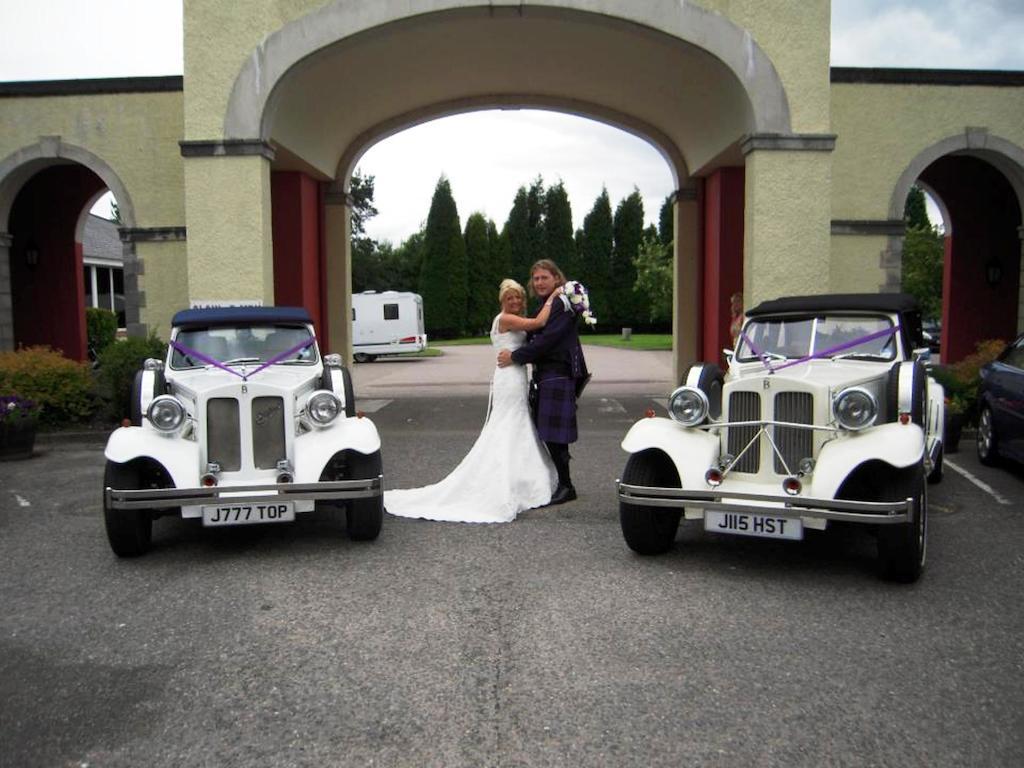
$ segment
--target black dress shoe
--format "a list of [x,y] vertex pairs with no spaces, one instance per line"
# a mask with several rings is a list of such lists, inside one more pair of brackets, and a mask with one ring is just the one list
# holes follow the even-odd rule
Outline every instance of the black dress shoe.
[[577,494],[573,486],[560,486],[555,491],[548,505],[557,505],[569,502],[577,499]]

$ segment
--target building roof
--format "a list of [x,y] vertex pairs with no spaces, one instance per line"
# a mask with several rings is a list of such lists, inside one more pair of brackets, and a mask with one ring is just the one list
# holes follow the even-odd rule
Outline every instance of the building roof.
[[84,228],[83,237],[83,257],[86,261],[95,260],[106,262],[115,262],[118,267],[123,263],[123,248],[118,231],[118,225],[114,222],[90,213],[87,217]]

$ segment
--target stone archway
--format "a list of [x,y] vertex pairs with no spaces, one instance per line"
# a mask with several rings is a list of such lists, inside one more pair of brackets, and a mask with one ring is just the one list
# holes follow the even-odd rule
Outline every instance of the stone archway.
[[[890,219],[902,219],[904,203],[912,185],[919,181],[939,200],[945,224],[941,360],[951,363],[972,352],[977,342],[989,338],[1010,339],[1024,328],[1024,284],[1021,267],[1024,201],[1024,150],[979,128],[938,142],[917,155],[898,180],[890,202]],[[902,238],[891,237],[890,247],[902,256]],[[899,284],[898,272],[890,281]]]
[[[585,1],[485,3],[469,0],[380,0],[376,2],[333,2],[270,33],[250,54],[235,79],[225,107],[222,142],[183,142],[185,157],[250,156],[252,160],[220,165],[214,173],[271,187],[266,170],[300,174],[317,183],[330,182],[320,217],[323,234],[319,261],[313,246],[303,246],[302,263],[314,266],[330,279],[320,308],[336,350],[347,353],[350,279],[346,182],[354,161],[366,147],[393,131],[448,112],[514,104],[560,110],[600,120],[637,133],[662,151],[680,185],[676,197],[676,365],[698,358],[701,344],[701,199],[690,174],[744,167],[757,158],[758,173],[747,175],[746,189],[764,190],[760,199],[768,199],[767,178],[776,173],[811,175],[799,194],[814,201],[812,214],[795,198],[787,203],[815,228],[813,241],[828,241],[826,196],[812,191],[827,180],[826,163],[810,158],[796,166],[783,159],[794,152],[831,152],[834,136],[792,133],[788,95],[772,62],[749,32],[722,15],[691,4],[594,3]],[[190,221],[189,272],[214,258],[201,227]],[[262,270],[250,270],[252,290],[277,301],[276,287],[266,288],[266,276],[277,271],[277,256],[264,249]],[[759,237],[776,238],[764,205],[752,207],[745,220]],[[739,240],[735,264],[771,251]],[[272,213],[266,208],[253,232],[266,227]],[[826,254],[828,249],[809,247],[809,253]],[[298,230],[299,212],[290,227]]]
[[[80,227],[84,208],[105,187],[116,196],[125,226],[134,226],[135,210],[126,187],[106,162],[87,150],[66,143],[56,136],[42,138],[39,143],[23,148],[0,162],[0,350],[11,350],[19,343],[52,345],[74,359],[86,359],[86,351]],[[126,302],[137,315],[138,303],[135,279],[126,280]],[[124,246],[126,272],[132,274],[133,248]]]

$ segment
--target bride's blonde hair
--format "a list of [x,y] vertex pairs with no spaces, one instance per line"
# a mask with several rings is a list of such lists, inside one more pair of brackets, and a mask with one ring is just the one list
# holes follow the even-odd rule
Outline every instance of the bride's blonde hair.
[[526,292],[523,286],[512,278],[505,278],[500,284],[498,298],[500,306],[509,293],[517,293],[524,302],[524,310],[525,306]]

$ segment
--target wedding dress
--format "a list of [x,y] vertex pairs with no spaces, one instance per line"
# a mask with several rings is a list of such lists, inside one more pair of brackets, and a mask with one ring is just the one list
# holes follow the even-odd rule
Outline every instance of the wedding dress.
[[[530,415],[527,398],[528,386],[525,366],[511,365],[504,368],[496,367],[492,378],[489,414],[478,438],[468,453],[449,475],[436,484],[414,489],[384,491],[384,506],[391,515],[441,521],[486,523],[512,521],[521,510],[547,505],[557,484],[557,474],[545,447],[539,439]],[[525,342],[526,333],[521,331],[499,332],[497,316],[491,327],[491,340],[495,355],[502,349],[514,350]]]

